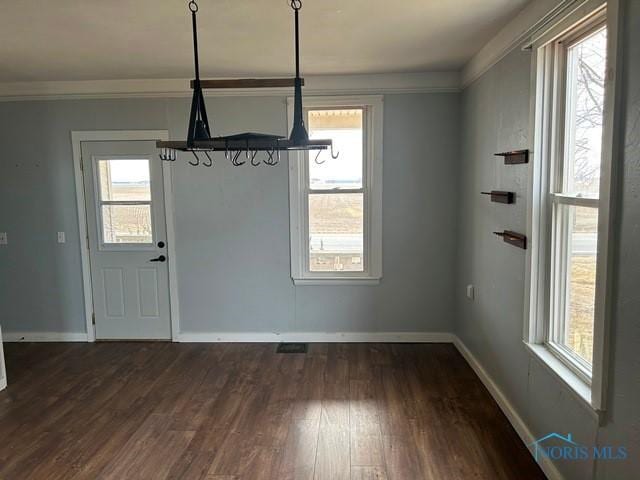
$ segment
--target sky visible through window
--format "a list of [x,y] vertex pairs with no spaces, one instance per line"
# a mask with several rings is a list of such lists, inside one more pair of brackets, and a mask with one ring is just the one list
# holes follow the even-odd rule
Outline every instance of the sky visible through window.
[[109,160],[111,179],[113,183],[149,183],[149,167],[148,160]]
[[606,60],[606,29],[601,29],[569,48],[568,53],[569,70],[567,92],[569,101],[568,112],[574,112],[568,118],[567,130],[570,134],[569,157],[567,164],[566,187],[567,193],[597,198],[599,190],[604,100],[604,87]]

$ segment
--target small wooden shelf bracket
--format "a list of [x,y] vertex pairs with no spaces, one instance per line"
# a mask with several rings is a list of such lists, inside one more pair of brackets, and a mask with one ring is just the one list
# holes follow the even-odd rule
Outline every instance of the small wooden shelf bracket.
[[492,232],[495,234],[502,237],[504,242],[523,249],[527,249],[527,240],[526,236],[512,231],[505,230],[501,232],[497,231]]
[[497,153],[493,156],[499,156],[504,157],[504,164],[507,165],[525,164],[529,162],[529,150],[517,150],[505,152]]
[[491,202],[501,203],[506,204],[513,204],[515,201],[515,196],[514,192],[502,191],[497,191],[493,190],[489,192],[481,192],[481,194],[486,195],[491,195]]

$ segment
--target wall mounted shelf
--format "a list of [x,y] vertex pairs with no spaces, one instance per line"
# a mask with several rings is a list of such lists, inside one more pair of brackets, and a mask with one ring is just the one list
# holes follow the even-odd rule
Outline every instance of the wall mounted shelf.
[[491,203],[492,202],[507,204],[513,204],[515,201],[515,196],[514,192],[502,191],[497,191],[493,190],[489,192],[481,192],[481,194],[486,195],[490,195],[491,199]]
[[505,152],[497,153],[493,156],[499,156],[504,157],[504,164],[507,165],[526,164],[529,160],[529,150],[517,150]]
[[495,231],[494,234],[502,237],[504,242],[523,249],[527,249],[527,240],[526,236],[512,231],[506,230],[502,232]]

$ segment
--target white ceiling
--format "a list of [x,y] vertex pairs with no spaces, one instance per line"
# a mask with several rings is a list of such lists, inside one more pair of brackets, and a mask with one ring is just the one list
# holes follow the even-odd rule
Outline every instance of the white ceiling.
[[[156,78],[185,78],[193,75],[190,19],[185,0],[0,0],[0,82]],[[510,17],[513,17],[529,0],[305,0],[301,14],[302,75],[436,71],[459,70]],[[293,16],[286,0],[200,0],[198,13],[201,64],[204,77],[273,76],[290,75],[293,69]]]

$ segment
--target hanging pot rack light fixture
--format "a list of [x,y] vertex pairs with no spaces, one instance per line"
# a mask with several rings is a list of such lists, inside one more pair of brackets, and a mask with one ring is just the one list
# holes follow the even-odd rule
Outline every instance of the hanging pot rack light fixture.
[[[339,157],[333,151],[332,139],[310,139],[305,125],[302,104],[302,87],[305,81],[300,75],[299,32],[299,12],[302,7],[302,0],[290,0],[290,5],[294,12],[295,38],[295,63],[296,73],[295,78],[204,80],[200,79],[199,59],[196,15],[198,11],[198,6],[195,0],[191,0],[188,4],[192,19],[194,62],[195,77],[191,84],[193,94],[186,141],[157,141],[156,145],[160,150],[159,159],[166,161],[177,161],[177,151],[191,152],[196,160],[187,162],[194,166],[202,165],[208,167],[213,166],[214,152],[224,152],[224,157],[237,167],[248,162],[254,167],[262,163],[271,166],[277,165],[280,160],[280,152],[295,150],[317,151],[316,161],[323,150],[330,149],[332,158]],[[289,138],[282,136],[250,132],[226,136],[212,137],[204,100],[203,89],[240,88],[269,88],[294,86],[294,105],[293,124]],[[259,152],[265,152],[266,156],[262,161],[257,158]],[[203,154],[207,160],[202,159],[198,154]]]

